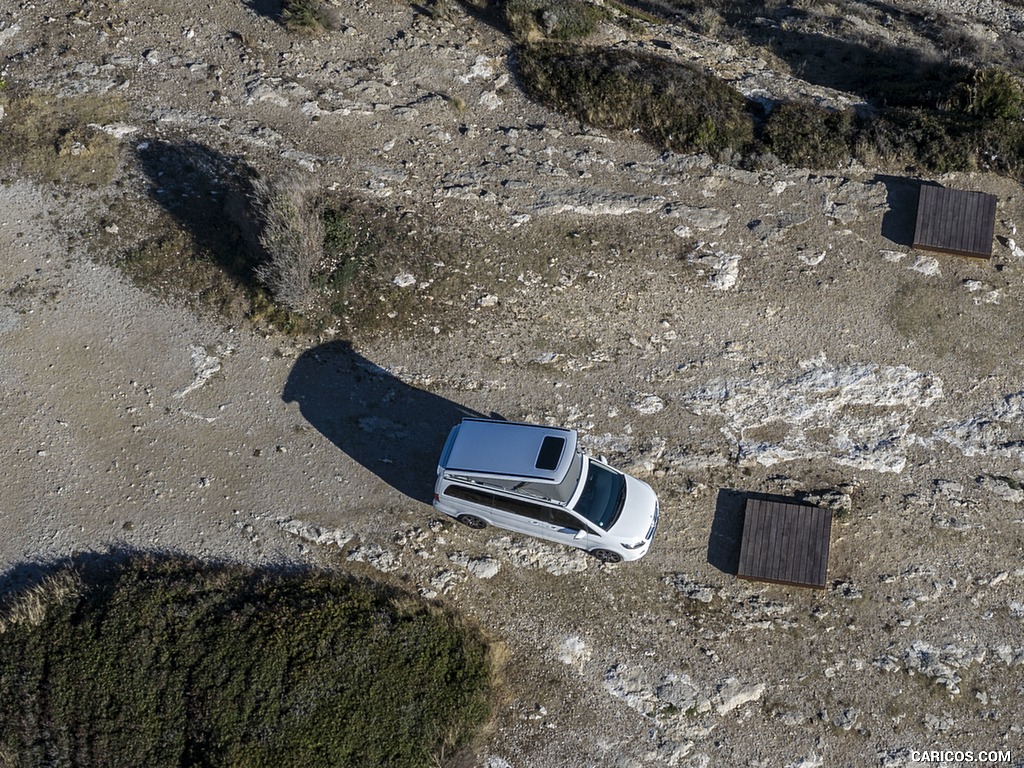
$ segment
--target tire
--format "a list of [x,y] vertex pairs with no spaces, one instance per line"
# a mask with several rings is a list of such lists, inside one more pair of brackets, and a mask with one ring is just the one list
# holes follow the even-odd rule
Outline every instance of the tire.
[[622,561],[622,556],[616,552],[604,549],[596,549],[589,552],[593,556],[603,563],[610,564],[618,563]]
[[477,516],[465,514],[467,515],[461,515],[457,517],[458,521],[472,529],[482,529],[487,527],[487,522]]

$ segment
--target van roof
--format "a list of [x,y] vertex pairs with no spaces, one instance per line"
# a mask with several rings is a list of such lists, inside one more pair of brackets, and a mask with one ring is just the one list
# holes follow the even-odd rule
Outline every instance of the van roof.
[[571,429],[486,419],[464,419],[458,426],[449,450],[443,460],[445,471],[500,477],[519,477],[526,480],[553,483],[561,482],[565,478],[577,449],[577,433]]

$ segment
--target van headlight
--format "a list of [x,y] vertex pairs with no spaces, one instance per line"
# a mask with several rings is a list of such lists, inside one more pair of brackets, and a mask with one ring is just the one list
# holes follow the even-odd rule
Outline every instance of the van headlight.
[[646,544],[646,540],[642,540],[633,544],[627,543],[623,543],[622,545],[625,549],[630,550],[635,550],[640,548]]

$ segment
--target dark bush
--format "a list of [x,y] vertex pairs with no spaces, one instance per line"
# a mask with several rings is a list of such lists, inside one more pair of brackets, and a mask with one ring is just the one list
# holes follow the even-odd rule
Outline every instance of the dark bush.
[[1024,93],[1019,82],[1005,70],[993,68],[984,70],[971,71],[954,90],[946,106],[948,110],[987,120],[1001,120],[1020,121],[1024,115]]
[[972,170],[978,166],[978,121],[964,116],[916,108],[898,108],[884,111],[863,124],[858,134],[858,156],[871,158],[872,154],[902,168],[911,167],[934,173]]
[[717,155],[725,149],[742,150],[753,140],[753,121],[743,96],[723,82],[693,66],[650,55],[624,50],[594,48],[569,44],[539,43],[519,47],[518,53],[519,74],[530,97],[593,126],[637,133],[655,146],[679,152],[705,152]]
[[763,140],[769,151],[787,164],[817,169],[836,168],[847,164],[852,157],[851,147],[854,131],[854,117],[851,111],[829,109],[805,102],[784,102],[775,106],[766,119],[763,130]]
[[320,766],[424,766],[467,740],[488,716],[489,659],[486,642],[452,615],[404,593],[326,572],[287,574],[241,566],[211,566],[189,558],[136,555],[121,563],[106,563],[96,577],[82,578],[72,567],[57,572],[42,585],[22,596],[0,616],[0,762],[6,765],[95,766]]

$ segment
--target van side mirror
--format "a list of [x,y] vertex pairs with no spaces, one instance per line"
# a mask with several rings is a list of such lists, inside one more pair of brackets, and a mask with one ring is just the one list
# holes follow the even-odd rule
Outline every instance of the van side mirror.
[[574,540],[580,540],[586,538],[587,534],[586,530],[579,530],[574,536]]

